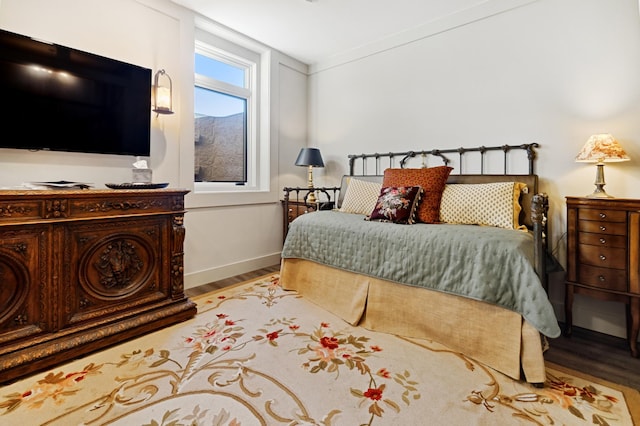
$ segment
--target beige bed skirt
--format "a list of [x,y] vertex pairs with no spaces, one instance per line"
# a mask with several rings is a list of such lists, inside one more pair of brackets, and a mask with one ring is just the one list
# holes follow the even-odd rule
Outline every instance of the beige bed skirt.
[[337,315],[352,325],[357,325],[373,330],[409,337],[429,339],[445,345],[470,357],[516,380],[521,380],[521,370],[527,383],[543,383],[546,378],[542,345],[540,333],[516,313],[494,305],[426,289],[399,284],[338,269],[301,259],[283,259],[281,264],[280,283],[284,289],[297,291],[312,302]]

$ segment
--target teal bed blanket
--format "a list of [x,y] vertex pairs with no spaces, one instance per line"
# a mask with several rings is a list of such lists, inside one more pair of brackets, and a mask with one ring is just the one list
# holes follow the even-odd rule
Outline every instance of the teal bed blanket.
[[319,211],[299,216],[291,223],[282,252],[282,258],[300,258],[336,268],[408,285],[427,288],[490,303],[517,312],[544,335],[554,338],[560,336],[560,329],[552,306],[533,267],[533,236],[528,232],[483,226],[421,223],[410,225],[365,221],[363,215],[329,211]]

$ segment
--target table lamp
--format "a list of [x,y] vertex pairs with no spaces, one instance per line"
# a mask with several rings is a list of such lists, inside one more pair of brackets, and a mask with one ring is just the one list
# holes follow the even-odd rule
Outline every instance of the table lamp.
[[629,161],[630,159],[617,140],[610,134],[595,134],[589,138],[576,158],[575,162],[587,162],[596,163],[597,170],[595,184],[596,188],[592,194],[585,196],[591,198],[614,198],[605,192],[604,167],[604,162],[614,162]]
[[308,166],[308,187],[310,190],[307,197],[307,203],[311,204],[315,204],[317,201],[315,194],[312,173],[313,167],[324,167],[324,163],[319,149],[315,148],[302,148],[296,160],[295,165],[298,166]]

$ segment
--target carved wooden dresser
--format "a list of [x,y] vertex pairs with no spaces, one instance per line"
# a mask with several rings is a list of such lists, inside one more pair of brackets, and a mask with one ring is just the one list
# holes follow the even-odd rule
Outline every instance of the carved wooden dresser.
[[187,319],[195,315],[197,306],[185,296],[183,287],[184,197],[188,191],[180,189],[154,190],[72,190],[0,191],[0,383],[7,382],[133,337],[141,335]]

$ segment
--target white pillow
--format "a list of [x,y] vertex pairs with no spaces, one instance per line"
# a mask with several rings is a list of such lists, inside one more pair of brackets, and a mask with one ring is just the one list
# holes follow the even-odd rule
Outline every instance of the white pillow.
[[338,210],[342,212],[369,215],[375,207],[382,186],[382,182],[373,182],[350,178],[347,187],[342,204]]
[[521,211],[519,200],[521,192],[526,190],[526,184],[518,182],[497,182],[484,184],[446,184],[443,193],[440,208],[440,221],[445,223],[468,224],[492,226],[510,229],[527,229],[519,224],[519,215]]

